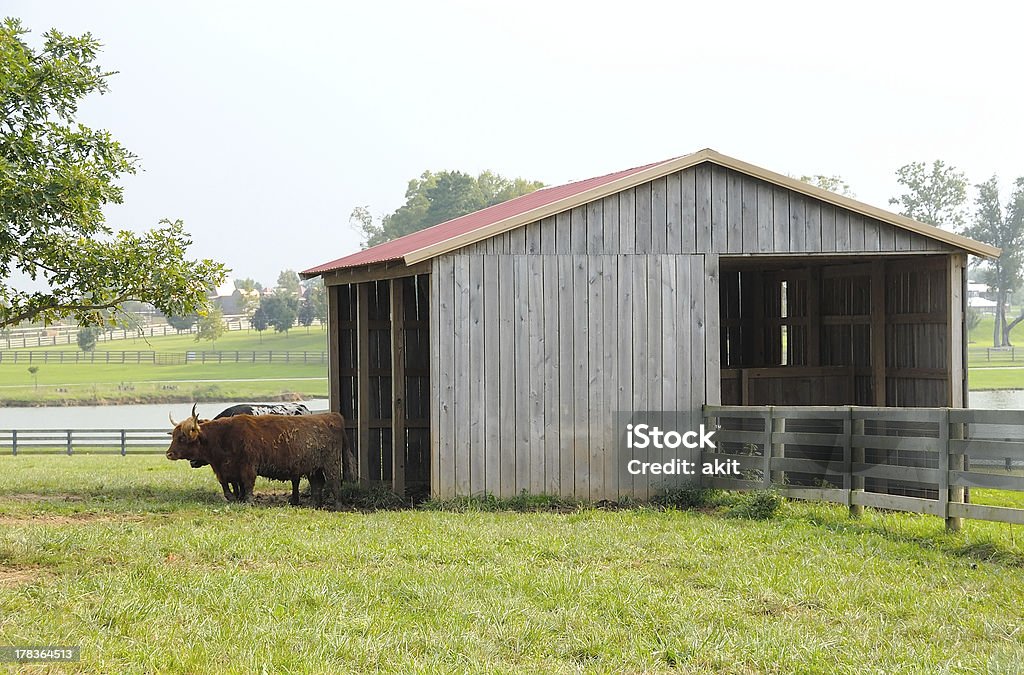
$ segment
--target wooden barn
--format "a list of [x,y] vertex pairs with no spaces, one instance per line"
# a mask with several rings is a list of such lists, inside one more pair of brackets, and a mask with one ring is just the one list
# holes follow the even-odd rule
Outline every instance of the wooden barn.
[[539,191],[304,271],[303,277],[323,276],[329,295],[330,405],[349,419],[363,481],[393,481],[396,490],[428,486],[434,496],[545,493],[595,500],[648,496],[668,483],[664,476],[636,476],[623,470],[633,453],[624,446],[624,424],[639,412],[674,414],[677,425],[698,428],[704,405],[779,405],[966,406],[965,327],[967,255],[997,256],[997,249],[704,149],[690,155]]

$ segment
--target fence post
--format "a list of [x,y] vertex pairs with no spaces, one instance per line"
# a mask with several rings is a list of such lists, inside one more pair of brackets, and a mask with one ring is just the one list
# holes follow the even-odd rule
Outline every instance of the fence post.
[[950,495],[949,484],[950,471],[949,460],[950,443],[949,408],[944,408],[940,416],[938,444],[939,453],[938,464],[939,479],[938,484],[937,498],[939,503],[940,515],[946,520],[947,529],[951,529],[949,523],[949,499]]
[[[773,433],[785,433],[786,429],[786,419],[782,416],[777,417],[773,407],[772,412],[772,429]],[[786,485],[786,473],[783,471],[773,471],[771,474],[771,483],[782,486]],[[772,459],[785,457],[785,443],[773,443],[771,455]],[[771,464],[769,461],[769,469]]]
[[771,487],[771,470],[772,448],[773,414],[774,407],[768,406],[767,410],[764,414],[764,431],[765,435],[763,443],[763,475],[762,480],[764,488],[767,489]]
[[121,451],[121,455],[124,456],[126,455],[126,430],[122,429],[120,432]]
[[18,434],[17,430],[12,430],[12,455],[17,457],[17,444],[18,446],[17,438]]
[[66,454],[70,456],[73,454],[72,429],[71,431],[70,429],[66,431],[67,444],[66,449]]
[[[962,440],[966,438],[966,425],[962,423],[948,424],[948,409],[946,415],[947,421],[946,428],[946,441],[944,451],[946,462],[946,470],[940,478],[945,477],[947,489],[946,499],[947,503],[944,512],[946,523],[946,531],[955,532],[962,530],[963,517],[948,517],[948,503],[965,503],[965,488],[961,486],[949,486],[949,476],[952,471],[965,471],[965,457],[962,453],[950,456],[950,440]],[[940,484],[940,498],[942,498],[942,488]]]
[[853,507],[852,498],[852,446],[852,418],[850,410],[848,408],[843,418],[843,464],[844,468],[843,479],[843,489],[845,493],[848,508]]
[[854,407],[850,406],[851,428],[851,434],[850,438],[851,452],[851,487],[849,513],[851,517],[859,517],[863,515],[864,505],[855,504],[854,500],[857,493],[863,493],[865,480],[863,476],[857,476],[853,475],[853,464],[863,464],[865,460],[865,451],[863,447],[858,447],[853,441],[853,436],[863,436],[865,429],[865,421],[862,419],[853,419]]

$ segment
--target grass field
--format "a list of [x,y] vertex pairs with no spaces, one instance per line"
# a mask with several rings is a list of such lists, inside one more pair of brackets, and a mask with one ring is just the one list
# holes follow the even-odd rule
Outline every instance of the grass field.
[[254,506],[226,506],[210,474],[156,457],[0,457],[0,645],[61,644],[82,646],[82,662],[69,670],[144,672],[714,672],[1014,672],[1024,666],[1024,550],[1014,528],[971,521],[959,535],[944,534],[940,518],[871,512],[853,521],[839,508],[790,502],[774,520],[754,522],[711,513],[642,508],[535,513],[427,510],[331,513],[286,507],[283,484],[258,483]]
[[[315,365],[275,363],[196,363],[185,365],[120,364],[38,364],[39,370],[35,377],[28,371],[28,364],[0,363],[0,402],[4,405],[28,405],[74,403],[129,403],[265,399],[301,397],[306,398],[327,396],[327,370],[324,364]],[[262,344],[256,333],[235,330],[217,341],[217,349],[228,351],[323,351],[326,346],[326,331],[320,327],[312,327],[308,335],[305,329],[295,329],[288,335],[265,333]],[[184,352],[211,348],[208,342],[197,343],[191,335],[152,338],[146,343],[140,339],[122,340],[100,343],[96,351],[133,351]],[[78,347],[44,347],[48,351],[74,350]]]

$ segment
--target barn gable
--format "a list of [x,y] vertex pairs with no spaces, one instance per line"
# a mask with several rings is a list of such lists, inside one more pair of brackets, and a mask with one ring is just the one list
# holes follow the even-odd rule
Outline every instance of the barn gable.
[[709,161],[656,179],[474,243],[457,250],[469,254],[678,254],[729,253],[785,254],[798,253],[947,252],[955,249],[949,244]]

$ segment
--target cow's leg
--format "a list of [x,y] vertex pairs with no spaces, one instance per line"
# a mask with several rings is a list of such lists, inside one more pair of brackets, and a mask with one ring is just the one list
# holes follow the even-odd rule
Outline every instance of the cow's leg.
[[240,487],[241,486],[243,495],[241,499],[243,501],[251,503],[253,501],[254,493],[254,486],[257,475],[254,467],[247,467],[242,470]]
[[324,468],[324,474],[325,482],[333,496],[334,502],[334,506],[336,509],[340,506],[341,482],[343,468],[339,466]]
[[236,500],[240,500],[242,496],[242,488],[241,483],[237,481],[231,481],[230,484]]
[[300,478],[296,477],[291,480],[292,486],[292,493],[291,497],[289,501],[290,505],[296,506],[300,504],[299,494],[299,490]]
[[354,482],[357,478],[357,462],[349,440],[347,431],[342,429],[342,477],[345,481]]
[[233,494],[231,488],[231,483],[225,479],[220,481],[225,499],[229,502],[236,501],[237,499],[237,494]]
[[308,477],[310,485],[310,492],[314,506],[318,508],[322,505],[323,499],[323,488],[325,482],[323,472],[318,469],[310,473]]

